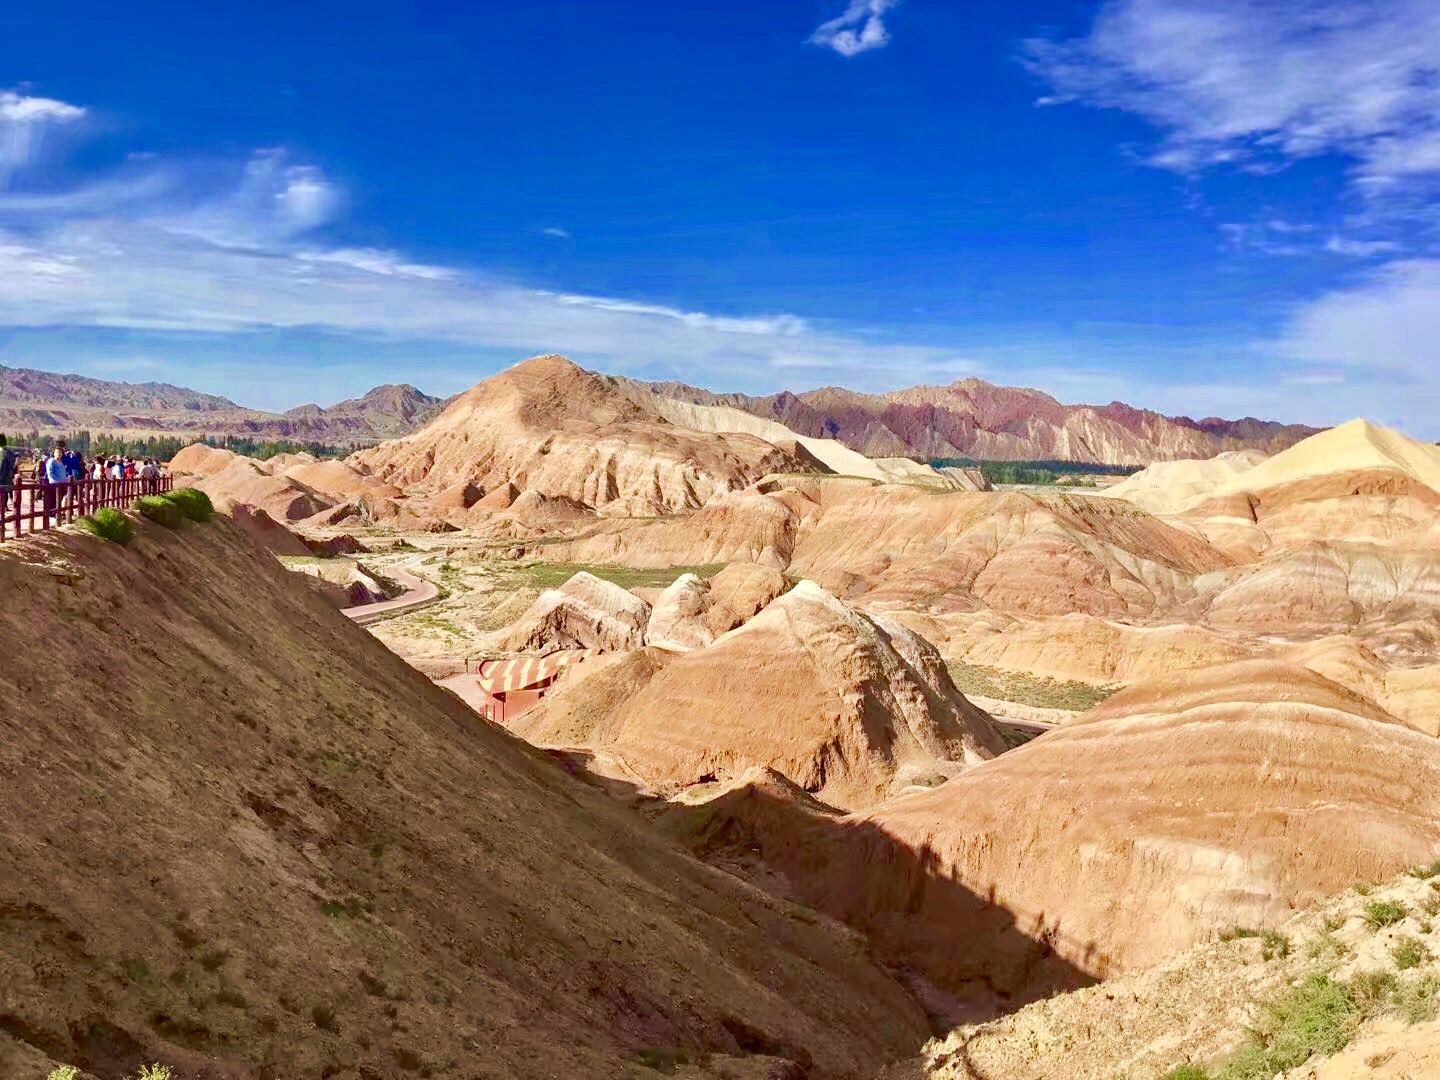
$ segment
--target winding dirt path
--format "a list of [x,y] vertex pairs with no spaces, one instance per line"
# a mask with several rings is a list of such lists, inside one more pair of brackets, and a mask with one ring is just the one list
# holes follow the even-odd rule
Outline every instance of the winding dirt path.
[[397,567],[386,574],[406,587],[407,591],[398,597],[389,600],[343,609],[345,615],[360,625],[365,625],[380,618],[429,604],[439,597],[439,588],[435,583],[412,573],[407,569]]

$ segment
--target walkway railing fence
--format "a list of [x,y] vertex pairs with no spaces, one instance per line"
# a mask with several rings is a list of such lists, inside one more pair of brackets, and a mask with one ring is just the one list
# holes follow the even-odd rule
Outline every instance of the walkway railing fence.
[[173,481],[168,475],[150,478],[81,480],[58,484],[44,484],[17,478],[11,491],[0,490],[0,541],[43,530],[78,519],[102,508],[126,509],[142,495],[165,493],[172,489]]

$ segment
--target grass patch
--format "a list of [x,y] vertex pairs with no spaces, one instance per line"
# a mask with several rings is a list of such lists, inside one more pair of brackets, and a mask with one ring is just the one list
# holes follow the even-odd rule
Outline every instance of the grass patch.
[[169,529],[179,529],[185,521],[184,512],[177,504],[162,496],[142,496],[134,502],[134,510],[143,516]]
[[1319,975],[1309,977],[1274,1001],[1265,1003],[1261,1020],[1255,1031],[1256,1042],[1241,1051],[1217,1073],[1217,1080],[1269,1080],[1277,1074],[1302,1065],[1313,1056],[1334,1054],[1347,1045],[1362,1017],[1361,1011],[1348,986]]
[[953,662],[948,665],[951,678],[963,694],[992,698],[1037,707],[1082,712],[1094,708],[1123,687],[1117,686],[1100,686],[1074,681],[1060,681],[1022,672],[1016,672],[988,666]]
[[1411,877],[1421,880],[1427,880],[1440,877],[1440,859],[1436,859],[1429,864],[1410,868],[1407,872]]
[[1313,960],[1342,959],[1347,955],[1349,950],[1333,933],[1328,932],[1310,941],[1306,947],[1307,957]]
[[160,496],[178,506],[186,519],[197,522],[205,522],[211,520],[214,515],[213,505],[208,495],[199,489],[192,487],[186,487],[173,490]]
[[1440,914],[1440,895],[1428,896],[1421,900],[1420,905],[1421,910],[1428,916],[1434,917]]
[[586,572],[627,589],[646,587],[666,587],[684,573],[693,573],[703,578],[713,577],[727,564],[684,565],[658,569],[641,569],[619,566],[537,562],[516,564],[503,571],[504,575],[538,589],[556,588],[562,585],[577,573]]
[[1253,928],[1236,926],[1222,932],[1219,941],[1228,942],[1236,940],[1260,938],[1262,935],[1261,931]]
[[1291,950],[1291,943],[1285,935],[1273,930],[1266,930],[1261,933],[1262,949],[1262,958],[1268,961],[1288,957]]
[[1347,920],[1344,916],[1325,916],[1322,920],[1322,926],[1325,933],[1330,934],[1342,928]]
[[1176,1067],[1165,1073],[1159,1080],[1209,1080],[1209,1074],[1204,1068],[1189,1064],[1184,1064]]
[[1405,971],[1416,967],[1432,958],[1432,953],[1425,943],[1412,936],[1407,936],[1400,939],[1391,950],[1391,955],[1398,970]]
[[1405,919],[1408,913],[1404,905],[1396,901],[1390,900],[1376,900],[1366,905],[1363,912],[1365,920],[1372,930],[1395,924]]
[[1376,886],[1374,882],[1358,882],[1353,885],[1353,889],[1359,896],[1369,896],[1374,890]]
[[111,508],[103,508],[90,515],[80,519],[79,524],[93,535],[105,541],[122,545],[128,544],[134,535],[134,526],[130,518],[118,510]]

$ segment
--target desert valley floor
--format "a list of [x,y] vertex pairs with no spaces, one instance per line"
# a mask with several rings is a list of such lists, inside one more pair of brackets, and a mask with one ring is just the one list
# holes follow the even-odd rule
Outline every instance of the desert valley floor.
[[[1256,439],[1171,426],[1149,442],[1153,464],[1116,483],[994,489],[976,470],[923,465],[916,417],[941,397],[750,402],[597,375],[550,355],[529,360],[420,415],[415,429],[340,460],[286,454],[263,462],[197,443],[175,456],[172,473],[211,496],[217,518],[171,531],[144,520],[124,547],[70,528],[0,544],[0,634],[87,659],[58,680],[27,663],[0,668],[0,751],[0,1075],[41,1078],[62,1065],[108,1080],[162,1060],[181,1078],[596,1077],[943,1079],[1440,1077],[1440,448],[1358,420],[1330,430],[1268,428]],[[1093,462],[1127,455],[1146,438],[1108,418],[1016,414],[971,445],[1094,446]],[[542,690],[497,709],[496,663],[544,659]],[[821,406],[844,418],[841,442],[798,431]]]

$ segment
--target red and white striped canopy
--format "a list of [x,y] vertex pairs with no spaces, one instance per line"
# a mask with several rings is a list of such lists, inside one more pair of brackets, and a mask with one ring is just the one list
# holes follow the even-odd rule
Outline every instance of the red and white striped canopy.
[[478,681],[481,689],[490,694],[509,692],[531,688],[542,684],[553,678],[563,667],[581,662],[593,655],[594,650],[562,650],[539,657],[523,657],[505,660],[488,660],[480,664]]

